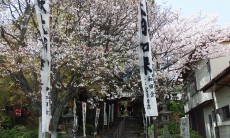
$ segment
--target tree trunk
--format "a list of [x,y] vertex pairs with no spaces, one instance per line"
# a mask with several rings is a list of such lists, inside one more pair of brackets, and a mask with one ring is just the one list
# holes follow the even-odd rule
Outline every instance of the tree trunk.
[[62,108],[63,109],[61,105],[59,106],[57,106],[55,111],[52,117],[51,122],[51,132],[53,133],[57,131],[58,125],[59,120],[62,112]]
[[56,107],[52,108],[54,111],[52,111],[53,115],[52,113],[51,128],[51,132],[56,132],[58,127],[59,120],[61,116],[63,110],[66,104],[75,96],[75,92],[69,91],[68,90],[62,100],[55,104],[53,102],[53,105],[51,105]]

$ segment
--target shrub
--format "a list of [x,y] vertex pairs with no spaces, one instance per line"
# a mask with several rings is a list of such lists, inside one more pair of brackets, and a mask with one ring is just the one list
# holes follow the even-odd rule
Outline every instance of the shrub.
[[0,132],[0,137],[3,138],[34,138],[38,137],[38,131],[36,130],[30,130],[24,126],[18,125],[11,129],[5,129],[1,131]]
[[170,134],[180,134],[180,128],[179,123],[175,122],[170,122],[169,126],[169,130]]
[[190,130],[190,137],[193,138],[202,138],[202,136],[200,136],[198,132],[191,129]]
[[154,125],[152,124],[151,123],[148,127],[148,136],[150,136],[154,134]]
[[2,124],[3,127],[6,128],[10,128],[12,124],[12,118],[9,116],[7,116],[3,115],[0,120],[1,120]]

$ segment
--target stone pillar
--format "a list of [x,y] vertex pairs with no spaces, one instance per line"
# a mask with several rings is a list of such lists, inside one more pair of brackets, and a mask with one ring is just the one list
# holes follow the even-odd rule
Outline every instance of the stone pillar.
[[163,104],[162,106],[162,110],[158,113],[161,115],[161,121],[164,126],[163,133],[163,138],[169,138],[170,136],[169,130],[168,129],[168,125],[170,121],[169,120],[169,116],[171,113],[171,111],[168,111],[167,106],[168,105]]

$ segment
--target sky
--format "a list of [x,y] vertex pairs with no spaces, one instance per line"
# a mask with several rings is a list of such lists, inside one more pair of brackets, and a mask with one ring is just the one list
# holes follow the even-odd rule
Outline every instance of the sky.
[[200,10],[205,14],[214,14],[219,16],[218,24],[221,25],[225,25],[230,24],[230,0],[155,0],[155,2],[163,6],[171,6],[173,10],[180,10],[182,15],[184,16],[188,16],[199,11]]

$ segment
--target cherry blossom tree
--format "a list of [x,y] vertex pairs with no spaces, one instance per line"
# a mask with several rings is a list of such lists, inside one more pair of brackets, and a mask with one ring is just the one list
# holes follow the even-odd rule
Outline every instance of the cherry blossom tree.
[[[132,61],[129,57],[135,54],[134,50],[136,46],[135,41],[136,25],[132,23],[132,19],[136,21],[135,13],[137,12],[135,6],[128,1],[120,1],[111,5],[109,2],[99,1],[92,3],[88,1],[72,3],[68,1],[55,1],[51,4],[52,12],[51,38],[52,44],[52,96],[52,131],[56,130],[58,121],[62,111],[66,104],[84,87],[91,91],[98,92],[102,97],[108,91],[102,91],[98,84],[104,84],[105,87],[109,87],[113,84],[120,83],[120,74],[126,70],[126,60]],[[15,12],[18,18],[13,18],[9,23],[1,26],[1,46],[3,61],[1,68],[2,74],[12,76],[16,83],[22,88],[33,103],[39,103],[40,99],[39,87],[39,68],[40,70],[39,56],[40,50],[42,46],[35,16],[33,5],[27,1],[18,1],[26,5],[20,8],[25,10],[19,10],[12,12],[12,17]],[[16,8],[15,3],[2,3],[9,6],[12,6]],[[31,9],[26,10],[28,7]]]
[[194,67],[192,64],[196,61],[207,58],[213,58],[229,54],[229,45],[222,45],[221,41],[225,40],[229,40],[229,26],[225,27],[222,27],[217,24],[217,17],[210,15],[204,15],[198,12],[188,17],[182,17],[178,11],[173,11],[169,8],[165,8],[161,11],[161,7],[156,5],[152,8],[149,8],[149,15],[150,33],[153,55],[153,60],[155,64],[156,72],[155,78],[158,80],[157,87],[158,85],[158,92],[165,92],[168,90],[165,86],[169,85],[169,89],[171,85],[172,86],[178,88],[174,85],[180,77],[181,73],[190,67]]
[[[56,131],[59,119],[64,108],[67,103],[80,92],[86,92],[87,91],[95,93],[99,98],[104,96],[109,93],[113,95],[118,95],[124,92],[134,92],[137,94],[141,94],[140,84],[138,54],[137,49],[139,45],[137,25],[138,0],[83,0],[74,1],[64,0],[61,1],[53,0],[50,2],[51,12],[51,29],[52,81],[52,88],[51,92],[52,104],[52,117],[51,124],[52,132]],[[152,5],[148,1],[148,14],[152,52],[155,70],[155,77],[158,93],[165,91],[165,87],[161,87],[167,82],[170,85],[174,83],[183,69],[187,68],[186,65],[203,58],[220,56],[228,52],[228,47],[221,46],[220,41],[227,38],[229,34],[229,28],[222,28],[216,24],[216,18],[209,16],[195,15],[187,18],[179,16],[181,14],[170,9],[163,9],[156,5]],[[0,49],[1,65],[0,67],[1,75],[10,76],[15,83],[23,90],[30,99],[32,103],[40,109],[39,75],[40,63],[40,52],[42,45],[35,13],[34,7],[30,0],[20,0],[16,2],[12,1],[0,3],[4,10],[10,14],[8,18],[1,16],[1,28]]]

